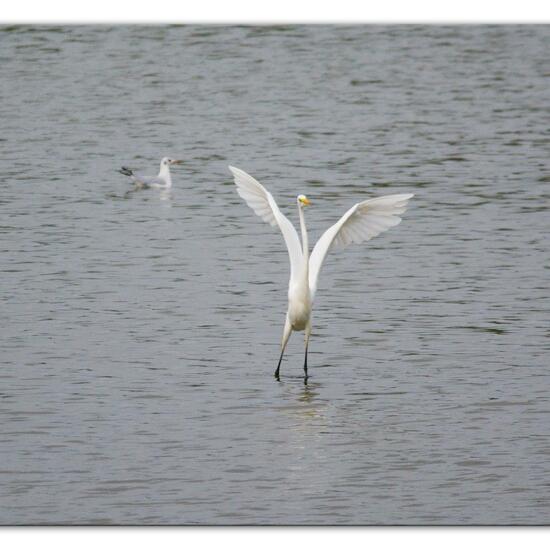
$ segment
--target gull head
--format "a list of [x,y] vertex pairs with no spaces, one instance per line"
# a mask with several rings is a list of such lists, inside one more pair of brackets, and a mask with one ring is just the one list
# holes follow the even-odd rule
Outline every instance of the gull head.
[[178,165],[183,163],[183,161],[181,160],[176,160],[169,157],[164,157],[161,161],[162,166]]
[[309,200],[305,195],[302,194],[297,197],[297,201],[299,205],[308,206],[311,204]]

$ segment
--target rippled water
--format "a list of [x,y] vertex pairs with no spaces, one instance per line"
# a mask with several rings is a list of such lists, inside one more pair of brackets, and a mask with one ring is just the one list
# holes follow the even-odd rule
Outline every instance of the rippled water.
[[[549,523],[550,519],[549,218],[550,27],[546,26],[22,27],[0,27],[0,216],[1,350],[0,391],[0,523],[333,524]],[[308,387],[302,383],[302,333],[292,337],[278,384],[273,378],[286,305],[287,255],[280,234],[259,220],[236,194],[226,164],[246,169],[270,188],[285,213],[296,223],[294,196],[305,192],[314,204],[306,211],[312,241],[355,201],[393,192],[417,193],[401,225],[368,243],[331,254],[322,275],[315,309]],[[116,169],[124,164],[153,173],[162,155],[184,158],[185,164],[172,172],[176,188],[167,196],[151,190],[134,192]]]

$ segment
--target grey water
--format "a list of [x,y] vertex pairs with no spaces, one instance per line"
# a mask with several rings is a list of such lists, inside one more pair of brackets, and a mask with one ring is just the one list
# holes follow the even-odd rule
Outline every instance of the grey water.
[[[2,26],[0,30],[0,524],[550,524],[550,342],[549,338],[550,26]],[[305,192],[313,203],[305,212],[312,242],[354,202],[389,193],[415,192],[402,224],[365,244],[330,253],[322,273],[314,311],[307,386],[302,382],[303,332],[292,335],[278,383],[274,378],[286,308],[288,257],[281,234],[253,214],[236,192],[226,165],[244,168],[269,188],[285,214],[297,224],[295,195]],[[175,188],[169,193],[134,189],[117,170],[123,164],[155,175],[165,154],[186,161],[172,171]]]

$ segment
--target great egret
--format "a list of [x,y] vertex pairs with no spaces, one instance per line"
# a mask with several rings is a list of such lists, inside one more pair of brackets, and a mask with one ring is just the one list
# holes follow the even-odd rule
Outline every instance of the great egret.
[[292,224],[281,212],[271,194],[254,178],[242,170],[229,165],[239,194],[257,215],[272,226],[279,226],[287,246],[290,262],[290,276],[288,294],[288,307],[281,345],[281,352],[275,375],[278,381],[283,354],[292,331],[305,331],[304,382],[308,380],[307,361],[308,347],[311,331],[311,312],[319,275],[325,257],[330,248],[367,241],[401,222],[399,215],[405,212],[408,201],[414,194],[401,194],[389,195],[363,201],[354,205],[335,224],[325,231],[314,247],[310,257],[308,239],[303,208],[311,203],[305,195],[298,195],[297,200],[302,240],[301,246],[296,229]]
[[119,171],[122,174],[130,177],[137,187],[144,188],[151,187],[161,189],[170,189],[172,185],[170,170],[170,165],[178,165],[184,162],[181,160],[175,160],[168,157],[165,157],[161,159],[159,174],[156,176],[148,176],[138,173],[134,173],[132,169],[123,166]]

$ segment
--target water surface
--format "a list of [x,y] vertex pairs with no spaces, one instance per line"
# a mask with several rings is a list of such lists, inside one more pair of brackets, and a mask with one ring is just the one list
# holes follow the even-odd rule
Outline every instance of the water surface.
[[[0,338],[0,523],[48,523],[201,524],[349,524],[548,523],[550,518],[549,215],[550,30],[548,26],[413,26],[149,27],[0,27],[0,269],[2,334]],[[302,334],[292,336],[279,383],[273,379],[286,306],[287,256],[281,236],[253,214],[236,193],[226,165],[242,167],[267,185],[291,220],[297,222],[295,195],[305,192],[314,204],[306,211],[312,242],[353,203],[385,193],[416,192],[402,224],[367,244],[329,255],[320,280],[310,352],[310,383],[302,381]],[[164,154],[186,160],[173,174],[173,192],[133,191],[116,169],[123,164],[153,173]]]

